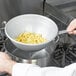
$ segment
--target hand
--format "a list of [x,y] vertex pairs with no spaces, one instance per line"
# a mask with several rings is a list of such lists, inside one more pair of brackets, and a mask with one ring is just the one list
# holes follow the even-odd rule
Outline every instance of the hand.
[[67,32],[70,34],[76,34],[76,19],[74,19],[74,21],[73,19],[67,28]]
[[10,74],[12,74],[12,70],[13,66],[16,62],[12,60],[11,59],[6,53],[0,52],[0,72],[6,72]]

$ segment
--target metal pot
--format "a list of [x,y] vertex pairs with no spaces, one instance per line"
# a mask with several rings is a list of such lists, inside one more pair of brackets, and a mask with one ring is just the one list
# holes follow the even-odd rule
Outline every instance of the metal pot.
[[6,51],[5,52],[10,55],[10,57],[14,60],[18,62],[23,63],[36,64],[42,67],[45,66],[47,66],[48,60],[50,55],[49,54],[46,49],[43,49],[39,51],[33,52],[30,51],[30,52],[25,51],[21,50],[14,46],[10,40],[8,39],[6,39],[4,46],[6,47],[4,47]]

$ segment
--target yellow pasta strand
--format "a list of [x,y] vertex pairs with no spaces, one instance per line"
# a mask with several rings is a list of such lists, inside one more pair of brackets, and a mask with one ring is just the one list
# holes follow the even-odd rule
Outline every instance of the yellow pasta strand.
[[41,34],[34,33],[28,32],[24,32],[26,33],[22,33],[16,38],[16,42],[17,41],[28,44],[37,44],[42,43],[48,41],[44,38],[43,38]]

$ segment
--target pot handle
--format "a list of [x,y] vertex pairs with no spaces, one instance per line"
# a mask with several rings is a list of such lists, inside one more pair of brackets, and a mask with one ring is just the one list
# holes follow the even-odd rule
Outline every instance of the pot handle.
[[54,39],[54,40],[56,44],[59,40],[59,35]]

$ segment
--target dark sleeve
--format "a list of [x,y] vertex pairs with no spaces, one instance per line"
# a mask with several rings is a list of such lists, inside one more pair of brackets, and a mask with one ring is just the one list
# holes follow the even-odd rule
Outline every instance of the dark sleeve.
[[66,13],[65,13],[60,9],[58,9],[58,8],[51,5],[46,4],[45,7],[46,5],[45,9],[46,13],[47,13],[51,16],[55,18],[64,24],[68,26],[70,22],[74,19],[74,17],[70,15],[66,15]]

